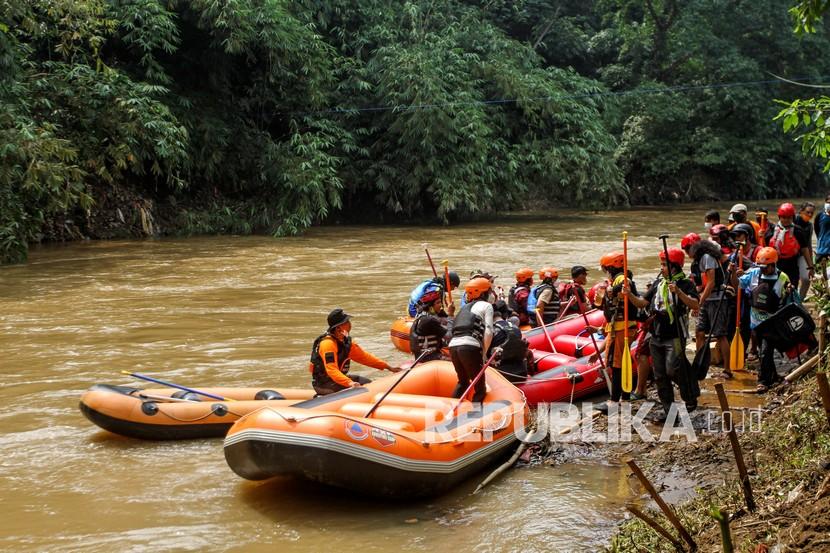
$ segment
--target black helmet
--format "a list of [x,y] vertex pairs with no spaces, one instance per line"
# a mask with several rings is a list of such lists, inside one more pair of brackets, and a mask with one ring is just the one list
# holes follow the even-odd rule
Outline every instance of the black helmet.
[[456,288],[460,286],[460,279],[459,275],[455,272],[453,271],[449,271],[449,279],[452,287],[456,287]]
[[336,308],[330,312],[327,318],[327,322],[329,326],[329,331],[349,321],[350,319],[350,315],[346,314],[342,308]]
[[739,223],[734,226],[730,231],[734,234],[741,233],[745,234],[748,238],[754,238],[755,234],[754,228],[750,224],[744,223]]
[[497,300],[493,305],[494,311],[499,313],[502,317],[505,321],[510,315],[511,310],[507,304],[504,300]]

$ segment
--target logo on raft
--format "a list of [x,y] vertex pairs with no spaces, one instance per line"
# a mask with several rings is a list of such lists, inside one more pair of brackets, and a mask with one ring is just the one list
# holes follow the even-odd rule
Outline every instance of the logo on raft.
[[346,434],[354,440],[361,441],[367,438],[369,434],[368,429],[360,423],[353,421],[347,420],[343,422]]
[[396,440],[395,436],[391,433],[387,431],[377,428],[372,428],[371,432],[372,436],[380,445],[385,446],[391,446],[396,444]]

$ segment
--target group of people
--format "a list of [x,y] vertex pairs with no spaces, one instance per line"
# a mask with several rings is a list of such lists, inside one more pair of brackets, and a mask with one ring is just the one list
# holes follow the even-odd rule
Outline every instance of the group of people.
[[[698,351],[714,339],[723,364],[723,378],[731,378],[730,341],[736,333],[736,306],[741,305],[739,336],[748,347],[748,363],[760,361],[758,392],[765,391],[778,380],[772,342],[755,334],[755,329],[787,303],[800,303],[820,262],[823,268],[830,257],[830,194],[813,224],[816,207],[806,201],[797,212],[791,202],[779,205],[776,223],[768,222],[766,210],[759,209],[750,221],[745,204],[733,205],[726,225],[721,223],[719,213],[710,210],[704,217],[705,233],[685,234],[678,247],[666,246],[658,253],[662,274],[640,294],[631,271],[624,275],[624,254],[620,251],[609,252],[599,260],[605,279],[587,289],[588,268],[578,265],[570,269],[570,280],[562,282],[556,269],[549,266],[536,271],[526,267],[515,271],[516,281],[506,294],[494,284],[495,276],[480,270],[473,271],[464,286],[459,308],[446,297],[461,286],[461,278],[454,272],[423,281],[410,294],[408,310],[413,319],[409,342],[415,358],[423,361],[449,357],[459,378],[455,396],[459,398],[488,362],[515,382],[534,374],[533,356],[521,334],[524,328],[550,324],[561,317],[595,308],[603,309],[607,323],[601,328],[590,329],[604,336],[603,362],[611,370],[612,395],[601,410],[618,401],[644,399],[649,376],[653,374],[657,394],[666,413],[674,401],[674,382],[688,409],[695,409],[700,391],[685,354],[690,315],[696,316],[695,339]],[[329,315],[329,330],[315,341],[310,365],[315,389],[320,395],[362,384],[362,379],[347,375],[350,360],[395,372],[400,370],[358,348],[349,338],[349,316],[337,309]],[[622,389],[622,369],[626,334],[636,338],[631,354],[637,358],[637,388],[630,395]],[[483,377],[476,381],[472,401],[482,401],[486,393]],[[812,246],[813,231],[818,238],[815,253]],[[684,270],[687,259],[690,263],[688,275]]]

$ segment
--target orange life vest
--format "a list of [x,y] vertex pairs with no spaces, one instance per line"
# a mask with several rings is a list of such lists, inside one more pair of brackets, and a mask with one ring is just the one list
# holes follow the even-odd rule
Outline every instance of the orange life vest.
[[776,224],[769,246],[775,248],[778,252],[780,258],[788,259],[797,256],[801,249],[800,245],[794,234],[794,224],[787,229],[778,224]]

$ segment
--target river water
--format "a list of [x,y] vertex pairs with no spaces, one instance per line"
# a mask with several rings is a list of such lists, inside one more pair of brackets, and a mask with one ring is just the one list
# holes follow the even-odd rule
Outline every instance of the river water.
[[[702,230],[703,207],[597,213],[577,212],[450,227],[320,227],[299,238],[229,237],[80,243],[34,249],[27,264],[0,268],[0,344],[3,386],[0,390],[0,493],[5,511],[0,519],[0,549],[19,551],[104,551],[271,550],[309,552],[336,546],[339,551],[549,551],[596,550],[605,544],[631,495],[624,468],[595,460],[514,470],[473,498],[470,494],[478,479],[443,497],[409,504],[380,502],[298,481],[243,482],[225,464],[221,439],[154,443],[121,438],[93,427],[77,410],[79,395],[94,383],[138,384],[118,371],[138,371],[189,386],[308,387],[306,365],[312,340],[324,330],[327,311],[339,305],[353,315],[353,336],[366,349],[395,363],[407,359],[389,343],[388,326],[403,311],[411,287],[431,275],[421,244],[427,241],[436,264],[445,258],[463,277],[477,267],[501,276],[497,282],[508,289],[515,269],[553,264],[565,278],[572,264],[590,267],[589,282],[599,280],[598,259],[604,252],[621,247],[621,230],[628,230],[631,266],[642,281],[658,272],[659,233],[668,232],[675,244],[688,230]],[[371,377],[383,374],[366,368],[362,373]]]

